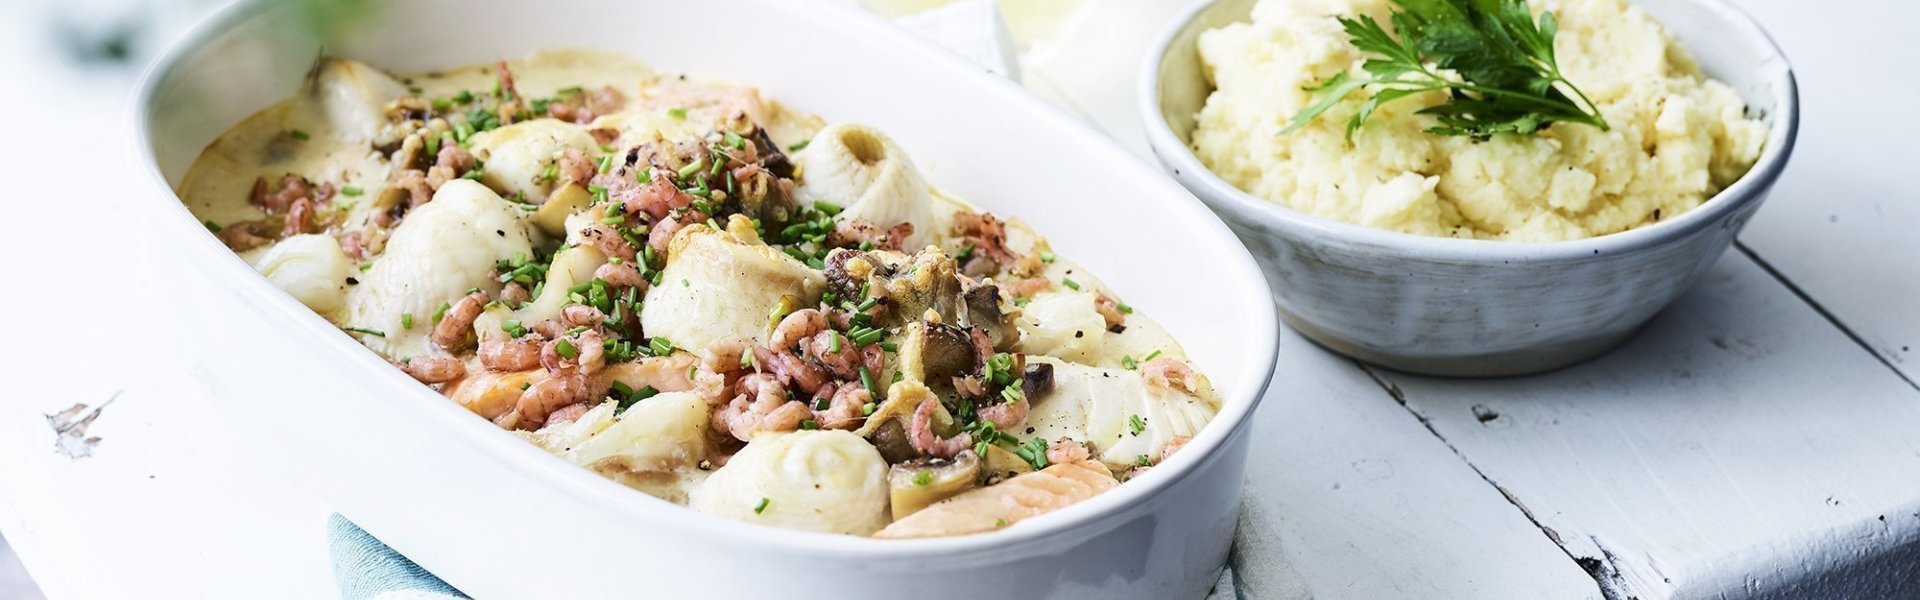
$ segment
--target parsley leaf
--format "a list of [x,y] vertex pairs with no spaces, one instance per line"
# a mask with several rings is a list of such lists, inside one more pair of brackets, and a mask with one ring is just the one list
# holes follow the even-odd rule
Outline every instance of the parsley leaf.
[[[1610,129],[1597,107],[1560,72],[1552,43],[1559,25],[1552,12],[1543,12],[1536,21],[1524,0],[1393,0],[1397,7],[1389,19],[1398,38],[1372,17],[1338,18],[1356,48],[1372,56],[1362,63],[1363,77],[1344,72],[1306,89],[1317,99],[1294,116],[1281,134],[1293,133],[1362,88],[1374,90],[1347,122],[1348,139],[1382,104],[1424,92],[1447,91],[1447,102],[1418,111],[1438,121],[1426,131],[1439,135],[1486,138],[1499,133],[1530,134],[1559,121]],[[1451,70],[1458,79],[1442,76],[1441,70]]]

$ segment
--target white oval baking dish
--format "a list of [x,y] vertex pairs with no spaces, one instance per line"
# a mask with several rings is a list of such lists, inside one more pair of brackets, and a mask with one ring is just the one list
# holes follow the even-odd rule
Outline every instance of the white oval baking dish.
[[1206,592],[1224,562],[1234,529],[1252,413],[1273,370],[1278,327],[1263,277],[1243,245],[1188,192],[1100,136],[1020,89],[862,13],[815,3],[751,0],[615,3],[569,0],[534,4],[495,0],[394,1],[329,52],[405,73],[451,67],[565,46],[601,47],[629,53],[658,67],[754,85],[799,110],[880,127],[901,142],[937,184],[990,210],[1022,216],[1180,338],[1225,398],[1222,412],[1176,459],[1105,495],[992,534],[944,539],[888,541],[790,531],[717,519],[644,495],[554,458],[412,381],[259,276],[211,236],[170,191],[199,151],[229,125],[295,91],[319,44],[286,28],[299,18],[283,5],[235,4],[200,24],[150,70],[134,106],[135,133],[153,182],[144,201],[174,288],[162,294],[199,335],[224,341],[187,360],[213,395],[318,497],[436,574],[475,597],[810,597],[1195,598]]

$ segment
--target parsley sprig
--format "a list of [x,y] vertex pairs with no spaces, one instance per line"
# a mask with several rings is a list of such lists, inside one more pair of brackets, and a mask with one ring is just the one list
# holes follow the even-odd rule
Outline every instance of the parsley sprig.
[[[1376,89],[1347,122],[1346,132],[1349,139],[1381,104],[1423,92],[1441,90],[1449,92],[1448,102],[1418,111],[1436,118],[1439,124],[1426,130],[1438,135],[1486,138],[1498,133],[1530,134],[1556,122],[1582,123],[1607,130],[1609,126],[1592,102],[1565,77],[1558,67],[1553,44],[1559,23],[1551,12],[1543,12],[1536,22],[1524,0],[1393,0],[1398,7],[1389,18],[1399,36],[1398,40],[1371,16],[1339,19],[1355,48],[1374,55],[1361,64],[1366,75],[1357,77],[1345,72],[1307,89],[1319,99],[1295,115],[1282,134],[1296,131],[1356,91],[1371,86]],[[1453,70],[1459,80],[1443,77],[1438,70]]]

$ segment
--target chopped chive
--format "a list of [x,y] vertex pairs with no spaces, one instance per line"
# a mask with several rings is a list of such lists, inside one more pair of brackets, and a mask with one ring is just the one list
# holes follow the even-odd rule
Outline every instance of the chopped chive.
[[1062,278],[1062,284],[1074,290],[1080,290],[1081,288],[1080,284],[1070,278]]
[[1129,305],[1124,303],[1121,303],[1116,306],[1121,313],[1130,314],[1134,312],[1134,308]]
[[820,426],[817,420],[809,419],[800,421],[799,429],[804,430],[817,430]]
[[889,341],[887,342],[881,342],[880,347],[887,352],[899,352],[898,344],[894,342]]
[[374,263],[369,262],[367,263],[361,263],[357,266],[358,270],[363,272],[367,271],[371,269]]
[[300,129],[294,129],[289,131],[289,135],[295,139],[303,141],[306,141],[310,139],[310,134]]
[[436,324],[441,320],[444,315],[451,307],[450,302],[445,302],[432,314],[432,321]]
[[515,338],[521,337],[527,334],[528,330],[520,320],[510,319],[503,321],[500,327],[502,331]]
[[787,146],[790,152],[796,152],[806,149],[810,143],[810,140],[803,140]]
[[926,486],[931,484],[932,480],[932,474],[930,470],[920,470],[915,475],[912,481],[917,486]]
[[414,319],[413,313],[403,313],[401,317],[401,324],[403,329],[410,329],[413,327]]
[[378,336],[376,337],[386,337],[385,333],[381,331],[367,328],[353,327],[343,327],[342,329],[349,332]]
[[1144,419],[1137,414],[1134,414],[1129,417],[1129,428],[1133,436],[1138,436],[1145,431],[1146,425]]
[[668,356],[674,351],[674,346],[672,342],[662,337],[655,337],[650,339],[649,343],[649,347],[656,356]]
[[1153,466],[1149,457],[1147,454],[1142,454],[1137,456],[1135,463],[1139,466],[1144,467]]
[[363,195],[364,191],[362,188],[353,186],[347,186],[340,188],[340,193],[346,196],[353,197],[357,197]]
[[1135,370],[1138,366],[1138,362],[1129,355],[1124,355],[1121,361],[1121,365],[1128,370]]
[[761,514],[770,506],[770,499],[763,496],[753,510],[755,514]]
[[829,330],[829,352],[833,353],[837,353],[841,351],[841,334],[837,331],[833,330]]
[[211,232],[217,234],[222,231],[222,227],[216,223],[210,220],[204,220],[203,225]]
[[874,383],[869,368],[862,365],[859,369],[860,378],[863,386],[869,391],[871,397],[877,400],[882,398],[883,396]]
[[877,409],[877,405],[873,402],[870,402],[863,404],[861,408],[863,415],[872,415]]
[[1055,255],[1049,251],[1044,251],[1039,254],[1040,260],[1044,263],[1051,264],[1055,262]]
[[677,107],[668,110],[668,115],[677,120],[684,120],[687,115],[686,109]]
[[843,210],[841,207],[825,201],[816,201],[812,203],[816,210],[829,216],[835,216]]
[[724,135],[724,143],[729,146],[736,149],[743,149],[745,145],[745,141],[741,136],[736,133],[728,130]]
[[677,171],[680,178],[688,178],[706,168],[706,159],[702,159],[681,167]]
[[1159,349],[1157,349],[1152,352],[1140,360],[1143,362],[1150,361],[1161,354],[1163,352]]
[[558,339],[555,344],[555,350],[562,358],[570,360],[578,357],[579,353],[578,349],[568,340],[564,339]]

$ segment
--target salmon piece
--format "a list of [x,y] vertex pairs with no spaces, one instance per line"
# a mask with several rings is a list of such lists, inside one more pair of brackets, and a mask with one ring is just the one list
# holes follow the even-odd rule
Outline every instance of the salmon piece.
[[507,372],[494,372],[481,369],[476,365],[470,365],[470,375],[448,384],[442,391],[444,395],[482,417],[491,420],[505,414],[515,406],[523,390],[534,383],[547,377],[546,371],[538,368],[523,371]]
[[1076,503],[1115,487],[1118,482],[1107,467],[1097,461],[1077,461],[1052,465],[1042,470],[1018,476],[993,486],[971,490],[934,504],[894,522],[872,536],[878,538],[912,538],[948,536],[987,532]]

